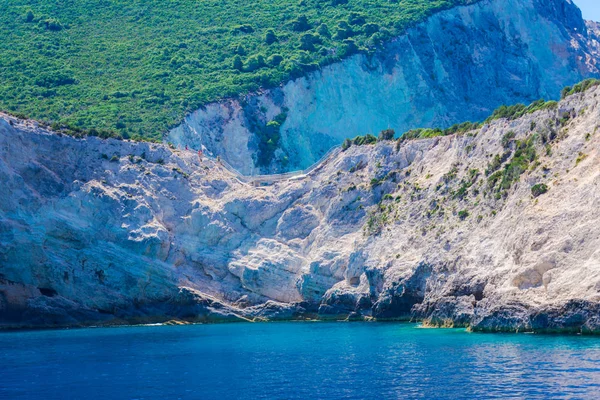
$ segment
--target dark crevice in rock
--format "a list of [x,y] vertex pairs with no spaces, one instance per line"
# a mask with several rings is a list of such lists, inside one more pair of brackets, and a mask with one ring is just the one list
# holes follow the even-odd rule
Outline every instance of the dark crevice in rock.
[[57,291],[51,288],[38,288],[38,289],[43,296],[49,297],[53,297],[57,295],[58,294]]

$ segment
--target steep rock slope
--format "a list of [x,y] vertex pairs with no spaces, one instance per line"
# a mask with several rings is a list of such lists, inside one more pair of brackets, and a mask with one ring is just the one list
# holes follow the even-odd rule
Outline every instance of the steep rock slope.
[[[468,6],[459,7],[436,14],[387,46],[383,52],[370,56],[358,55],[275,89],[222,103],[210,104],[188,116],[183,124],[170,132],[166,140],[179,145],[205,146],[216,155],[220,155],[244,174],[302,169],[319,159],[329,148],[340,143],[346,138],[391,127],[401,132],[416,127],[445,126],[468,120],[481,120],[499,105],[533,101],[542,98],[558,98],[561,88],[598,73],[598,45],[596,31],[592,25],[588,30],[579,10],[570,0],[487,0]],[[282,125],[278,128],[266,127],[273,120]]]
[[82,140],[53,134],[31,123],[24,124],[4,116],[0,121],[0,178],[4,189],[0,201],[0,322],[4,327],[53,326],[105,323],[166,321],[173,318],[193,321],[296,318],[421,319],[434,326],[465,326],[485,330],[575,330],[600,331],[600,131],[599,86],[574,95],[556,105],[514,120],[499,119],[464,135],[353,146],[329,160],[310,175],[264,187],[245,185],[218,163],[161,145],[89,138]]

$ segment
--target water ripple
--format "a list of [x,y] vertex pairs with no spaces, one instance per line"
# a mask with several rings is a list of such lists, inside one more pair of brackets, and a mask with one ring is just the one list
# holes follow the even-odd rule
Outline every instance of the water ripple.
[[9,333],[0,334],[0,399],[98,399],[102,398],[145,399],[225,399],[250,398],[273,399],[369,399],[373,398],[404,399],[522,398],[527,399],[563,398],[596,399],[600,390],[600,337],[474,334],[459,330],[426,330],[407,324],[351,323],[275,323],[145,327]]

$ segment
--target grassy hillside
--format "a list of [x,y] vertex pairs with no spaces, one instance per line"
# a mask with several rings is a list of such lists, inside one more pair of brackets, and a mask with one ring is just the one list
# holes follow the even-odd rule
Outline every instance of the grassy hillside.
[[0,110],[55,123],[76,132],[106,135],[112,134],[136,138],[159,138],[167,129],[180,121],[186,113],[208,102],[277,84],[343,58],[358,51],[372,51],[408,27],[436,11],[475,0],[202,0],[0,0],[3,11],[0,15]]

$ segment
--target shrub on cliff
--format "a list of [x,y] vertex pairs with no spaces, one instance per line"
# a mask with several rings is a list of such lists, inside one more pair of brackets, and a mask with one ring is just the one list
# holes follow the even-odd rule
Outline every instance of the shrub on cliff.
[[345,139],[341,146],[342,151],[346,151],[348,149],[352,146],[352,141],[349,139]]
[[379,141],[386,141],[393,140],[395,135],[395,131],[392,129],[384,129],[386,130],[382,130],[379,135],[378,138]]
[[[505,152],[502,156],[496,155],[486,171],[486,175],[489,175],[488,180],[488,188],[497,193],[505,192],[512,187],[515,182],[519,181],[522,174],[529,169],[531,163],[535,161],[537,157],[535,143],[537,139],[537,135],[532,135],[524,140],[516,140],[514,154],[510,150]],[[504,164],[511,155],[510,160]]]
[[509,131],[502,137],[501,142],[502,145],[505,149],[509,147],[511,143],[513,143],[516,136],[516,133],[513,131]]
[[582,82],[577,84],[572,87],[566,87],[562,90],[561,95],[561,99],[563,99],[574,94],[578,93],[582,93],[593,87],[600,85],[600,80],[596,79],[587,79]]
[[272,162],[275,152],[279,146],[281,135],[280,130],[287,117],[287,113],[283,112],[263,126],[259,122],[252,128],[258,132],[259,141],[257,157],[256,161],[258,166],[268,166]]
[[527,114],[530,114],[542,110],[549,109],[553,109],[557,107],[557,102],[553,101],[547,101],[540,99],[527,106],[523,104],[518,104],[510,106],[502,105],[493,112],[491,116],[486,119],[484,123],[489,123],[497,119],[505,118],[511,120],[517,119]]
[[364,136],[358,136],[352,140],[353,144],[359,146],[364,145],[368,145],[373,144],[377,142],[377,138],[373,135],[372,134],[368,134]]
[[532,187],[531,190],[533,197],[536,198],[548,192],[549,189],[547,185],[542,183],[541,184],[537,184]]

